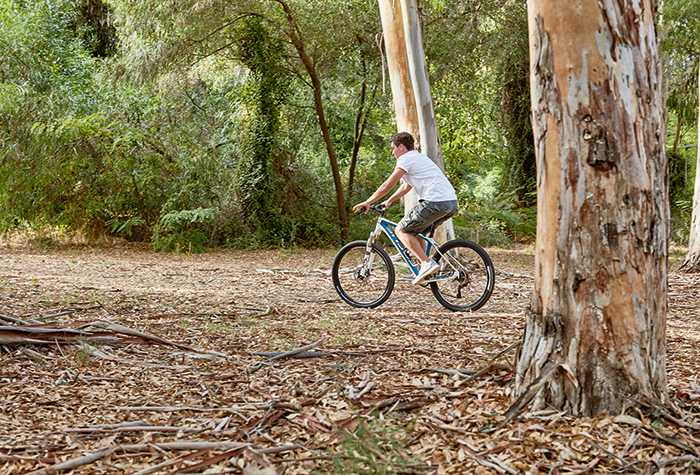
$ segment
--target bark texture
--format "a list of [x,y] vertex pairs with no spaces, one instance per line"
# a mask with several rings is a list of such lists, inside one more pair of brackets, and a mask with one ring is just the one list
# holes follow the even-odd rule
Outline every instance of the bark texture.
[[[421,142],[421,133],[418,112],[410,69],[407,47],[406,30],[404,26],[404,16],[402,12],[403,5],[401,1],[391,0],[379,0],[379,2],[390,81],[398,131],[408,131]],[[411,209],[417,202],[417,194],[412,191],[403,198],[405,211]]]
[[408,131],[416,137],[420,137],[420,130],[418,116],[408,62],[405,37],[401,2],[393,0],[379,0],[379,3],[390,81],[398,131]]
[[538,220],[535,285],[517,365],[516,392],[523,395],[545,366],[556,365],[535,395],[535,407],[550,406],[577,414],[620,413],[631,397],[664,402],[666,398],[665,338],[667,305],[668,181],[664,144],[665,118],[655,21],[657,0],[574,0],[570,2],[528,1],[529,15],[533,125],[538,165]]
[[[690,231],[688,252],[685,259],[682,269],[687,272],[694,273],[700,272],[700,171],[700,147],[698,147],[697,161],[695,182],[692,215]],[[700,137],[700,108],[699,106],[698,129],[698,137]],[[699,72],[699,90],[700,88],[700,70]]]

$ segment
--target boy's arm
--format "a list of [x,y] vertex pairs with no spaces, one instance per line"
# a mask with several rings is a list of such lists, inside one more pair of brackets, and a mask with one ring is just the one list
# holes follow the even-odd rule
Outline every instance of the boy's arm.
[[383,207],[387,208],[395,201],[401,198],[407,194],[412,188],[407,182],[403,182],[396,192],[389,198],[381,204]]
[[399,181],[406,172],[402,169],[397,167],[386,181],[365,201],[354,206],[353,209],[356,213],[363,209],[367,212],[370,205],[387,194]]

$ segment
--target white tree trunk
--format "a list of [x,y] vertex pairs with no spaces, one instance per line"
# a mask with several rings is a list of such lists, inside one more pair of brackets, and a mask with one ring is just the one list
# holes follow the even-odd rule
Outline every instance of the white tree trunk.
[[[402,2],[395,0],[379,0],[380,11],[383,29],[389,75],[397,124],[397,132],[407,131],[420,141],[420,126],[415,98],[409,64],[404,24],[404,17],[402,13]],[[407,213],[417,202],[417,194],[412,191],[403,198],[404,208]]]
[[[686,272],[691,272],[695,273],[700,272],[700,145],[699,143],[697,153],[696,171],[692,215],[690,230],[688,252],[686,256],[685,261],[682,267]],[[698,129],[698,138],[700,141],[700,103],[699,106]],[[699,91],[700,89],[700,70],[699,72]]]
[[622,0],[555,2],[544,0],[529,0],[531,79],[534,134],[538,164],[538,220],[536,250],[535,287],[516,368],[516,394],[535,394],[535,407],[552,407],[578,414],[619,413],[631,401],[625,397],[662,402],[666,400],[665,336],[667,304],[668,180],[665,150],[665,119],[661,69],[654,18],[657,10],[657,0]]
[[418,115],[408,63],[406,43],[401,7],[401,3],[395,0],[379,0],[380,11],[392,94],[398,131],[406,131],[418,137],[420,133]]
[[406,50],[409,68],[419,123],[421,151],[435,162],[444,171],[444,163],[439,141],[439,133],[433,105],[424,51],[422,30],[416,0],[401,0],[401,10],[406,41]]

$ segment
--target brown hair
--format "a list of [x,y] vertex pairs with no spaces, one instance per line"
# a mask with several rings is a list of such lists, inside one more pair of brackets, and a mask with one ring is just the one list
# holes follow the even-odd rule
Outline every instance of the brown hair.
[[397,147],[401,145],[404,145],[408,151],[414,150],[415,146],[415,139],[410,133],[406,132],[400,132],[391,137],[390,143],[392,143]]

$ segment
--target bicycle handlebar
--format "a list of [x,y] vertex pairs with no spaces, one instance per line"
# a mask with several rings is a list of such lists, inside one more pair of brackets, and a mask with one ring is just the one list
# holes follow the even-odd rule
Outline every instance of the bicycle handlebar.
[[[370,205],[369,207],[369,211],[373,211],[379,213],[382,217],[386,211],[386,207],[380,206]],[[359,211],[361,213],[366,213],[368,209],[364,208],[360,208]]]

